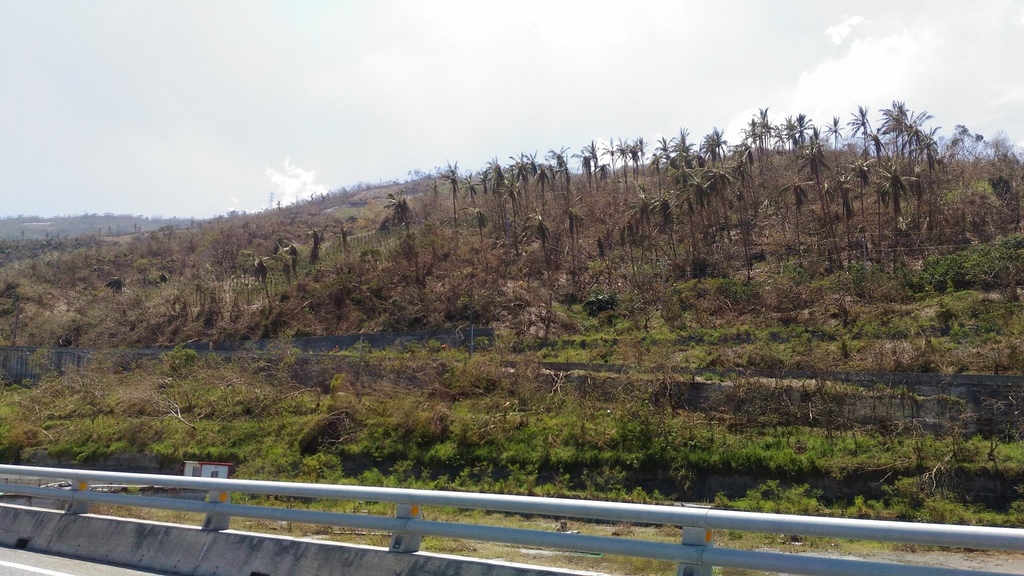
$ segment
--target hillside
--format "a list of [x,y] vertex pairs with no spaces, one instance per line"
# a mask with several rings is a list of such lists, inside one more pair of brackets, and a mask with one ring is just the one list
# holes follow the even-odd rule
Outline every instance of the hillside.
[[[41,448],[60,461],[97,462],[121,452],[235,461],[243,475],[640,499],[656,496],[709,499],[762,509],[768,501],[861,516],[1020,524],[1023,420],[1019,385],[958,398],[945,393],[922,396],[900,386],[857,387],[820,378],[803,382],[686,377],[678,368],[844,370],[959,373],[1024,373],[1023,237],[1020,228],[1021,156],[1002,138],[987,139],[959,125],[948,138],[927,127],[931,118],[895,102],[872,129],[863,110],[853,116],[848,138],[838,118],[824,131],[800,116],[776,125],[757,115],[739,145],[728,146],[718,129],[692,143],[685,131],[651,145],[640,138],[512,157],[466,173],[455,164],[417,180],[321,197],[299,205],[196,222],[187,229],[4,242],[0,263],[0,338],[9,342],[18,307],[17,344],[108,348],[486,325],[496,328],[497,342],[473,355],[431,344],[380,352],[340,351],[309,364],[283,343],[280,356],[225,363],[178,348],[154,361],[131,361],[114,353],[84,370],[52,375],[33,388],[2,387],[0,459],[31,459]],[[632,368],[618,375],[552,373],[538,364],[547,360],[623,364]]]
[[1018,343],[1021,306],[1017,295],[1024,245],[1020,238],[1021,158],[1004,137],[987,140],[958,125],[951,136],[940,137],[929,116],[896,102],[874,122],[864,109],[820,127],[801,114],[773,124],[765,110],[751,120],[742,142],[730,146],[718,129],[698,140],[684,131],[651,144],[640,138],[523,154],[465,173],[456,164],[416,181],[329,195],[300,205],[116,237],[100,236],[5,242],[0,277],[0,338],[10,340],[15,300],[22,301],[18,342],[25,345],[102,347],[168,345],[191,340],[235,340],[445,327],[491,323],[523,349],[538,350],[544,358],[628,362],[655,352],[685,366],[1005,372],[1024,370]]
[[[179,347],[148,361],[108,350],[84,369],[52,374],[32,388],[0,387],[0,460],[100,465],[119,454],[149,454],[169,467],[184,458],[233,461],[240,476],[636,500],[699,500],[757,510],[1024,526],[1024,503],[1017,488],[1024,477],[1024,391],[1018,386],[927,393],[897,384],[856,386],[821,376],[803,381],[742,377],[725,380],[701,369],[777,369],[1024,374],[1023,237],[1021,227],[1022,156],[1001,138],[988,140],[960,126],[946,139],[927,127],[930,117],[895,102],[873,129],[861,109],[847,138],[837,118],[826,133],[799,116],[774,125],[763,114],[753,118],[743,142],[729,147],[717,130],[692,144],[686,132],[651,145],[641,139],[515,156],[466,174],[456,165],[414,181],[320,197],[298,205],[149,232],[5,242],[0,260],[0,339],[9,340],[19,306],[19,345],[109,348],[485,325],[496,328],[496,342],[474,353],[428,343],[383,351],[341,350],[309,359],[283,344],[277,353],[222,360]],[[622,373],[553,371],[539,364],[542,360],[624,364]]]

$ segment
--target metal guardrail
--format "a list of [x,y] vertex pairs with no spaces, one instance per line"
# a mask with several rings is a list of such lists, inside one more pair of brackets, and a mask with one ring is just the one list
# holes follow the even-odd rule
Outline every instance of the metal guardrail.
[[[460,492],[189,477],[0,465],[0,476],[71,480],[71,490],[0,482],[0,492],[68,501],[66,514],[86,514],[92,502],[206,514],[204,530],[227,530],[231,516],[392,532],[391,552],[418,552],[422,536],[436,536],[555,549],[649,558],[678,563],[680,576],[710,576],[713,566],[814,575],[941,576],[963,575],[984,576],[998,573],[760,551],[739,550],[713,546],[713,530],[729,530],[863,540],[921,545],[1024,552],[1024,530],[1020,529],[829,518],[729,511],[698,507],[633,504]],[[674,543],[423,520],[422,506],[436,506],[581,519],[678,526],[682,529],[679,543]],[[387,502],[397,504],[397,515],[393,517],[231,504],[231,493],[258,494],[323,499]],[[139,484],[210,491],[208,502],[186,501],[162,497],[93,492],[89,483]]]

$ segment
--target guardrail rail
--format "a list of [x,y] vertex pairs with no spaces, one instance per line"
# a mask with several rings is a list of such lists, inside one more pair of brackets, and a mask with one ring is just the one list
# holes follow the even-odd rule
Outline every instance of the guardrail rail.
[[[203,530],[226,530],[232,517],[327,525],[392,533],[390,551],[400,554],[419,551],[423,535],[546,548],[665,560],[679,564],[679,576],[710,576],[714,566],[793,574],[849,576],[865,575],[884,576],[985,576],[1005,573],[954,569],[764,551],[731,549],[714,545],[714,530],[729,530],[972,549],[1024,552],[1024,529],[832,518],[731,511],[692,506],[649,505],[462,492],[191,477],[0,465],[0,476],[71,481],[69,489],[0,482],[0,492],[67,501],[66,514],[88,514],[90,504],[98,503],[206,514]],[[424,520],[422,513],[424,505],[600,521],[677,526],[681,529],[678,543]],[[319,499],[386,502],[396,504],[396,517],[233,504],[231,493],[270,495]],[[96,484],[135,484],[209,491],[208,502],[95,491],[90,489]]]

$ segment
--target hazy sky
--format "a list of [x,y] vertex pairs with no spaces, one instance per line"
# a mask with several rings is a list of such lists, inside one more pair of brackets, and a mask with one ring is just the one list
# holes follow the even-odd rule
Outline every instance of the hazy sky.
[[820,125],[840,114],[844,124],[859,104],[876,111],[899,99],[914,111],[928,110],[945,135],[958,123],[989,137],[1000,130],[1024,144],[1024,0],[946,1],[658,1],[631,2],[487,1],[95,1],[0,0],[0,215],[63,215],[87,212],[200,217],[266,208],[271,193],[284,202],[353,183],[405,178],[408,171],[459,162],[460,169],[478,169],[490,158],[570,146],[574,151],[594,139],[672,136],[685,126],[697,139],[715,126],[729,130],[731,138],[758,108],[768,107],[774,120],[803,111]]

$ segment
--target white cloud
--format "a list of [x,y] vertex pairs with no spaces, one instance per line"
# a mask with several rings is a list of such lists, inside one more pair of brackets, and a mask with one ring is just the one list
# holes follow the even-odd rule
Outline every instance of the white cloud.
[[920,71],[917,67],[923,44],[929,44],[928,33],[906,31],[902,33],[880,38],[854,39],[846,55],[838,60],[826,62],[811,70],[801,73],[792,97],[791,107],[785,114],[801,112],[808,113],[812,119],[821,124],[837,114],[846,114],[860,105],[875,107],[888,104],[893,99],[906,99]]
[[[735,116],[726,125],[724,129],[727,141],[733,144],[737,144],[741,142],[745,131],[751,118],[758,114],[760,109],[755,107],[751,107],[744,110]],[[770,106],[768,111],[771,112]]]
[[829,27],[825,31],[834,44],[840,44],[851,34],[853,27],[865,21],[865,19],[858,15],[847,17],[841,24]]
[[[1024,0],[964,3],[941,0],[922,10],[915,3],[819,2],[797,14],[769,2],[713,3],[690,0],[654,0],[627,7],[609,0],[558,2],[520,0],[511,11],[504,4],[466,0],[347,2],[184,3],[170,8],[161,3],[3,3],[0,36],[11,49],[0,51],[0,122],[8,137],[0,141],[0,214],[68,212],[169,213],[210,216],[227,208],[252,212],[267,206],[268,192],[283,203],[299,201],[329,187],[388,179],[455,160],[466,170],[481,168],[489,159],[569,145],[576,151],[593,136],[626,138],[689,127],[693,143],[717,125],[733,144],[759,107],[769,107],[773,121],[804,112],[821,126],[837,113],[846,121],[859,104],[870,108],[873,119],[895,99],[931,112],[946,131],[959,122],[984,135],[1004,130],[1018,140],[1024,136],[1024,69],[1013,60],[1024,52]],[[714,58],[679,58],[680,44],[711,52]],[[771,45],[772,59],[750,58]],[[282,159],[293,155],[305,169]]]
[[309,199],[315,195],[328,193],[328,188],[322,184],[316,183],[316,171],[306,170],[291,163],[289,158],[285,158],[283,165],[285,170],[281,172],[268,167],[265,174],[276,188],[275,195],[275,202],[279,202],[283,205],[289,205],[300,201]]

